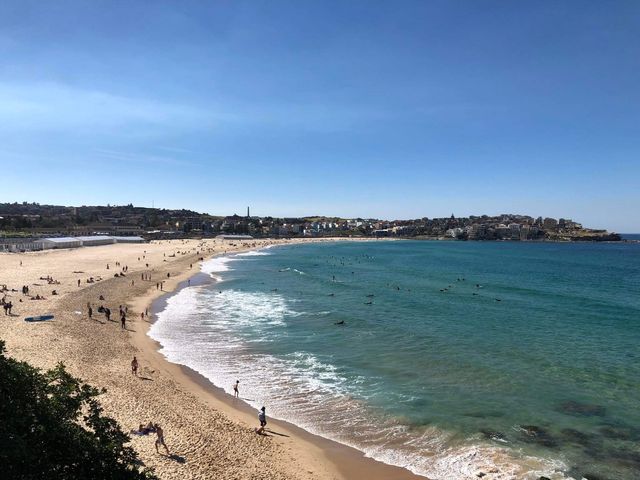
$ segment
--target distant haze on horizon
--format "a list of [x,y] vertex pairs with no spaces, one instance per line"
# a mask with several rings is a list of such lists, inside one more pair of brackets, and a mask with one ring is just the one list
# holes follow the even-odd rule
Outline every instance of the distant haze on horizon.
[[436,0],[387,2],[352,1],[112,2],[6,0],[0,4],[0,164],[3,168],[0,202],[23,201],[67,205],[128,204],[187,209],[219,215],[244,214],[249,204],[254,215],[284,217],[311,215],[397,219],[510,213],[572,219],[590,227],[626,233],[640,232],[640,1],[609,2],[555,1],[517,2]]

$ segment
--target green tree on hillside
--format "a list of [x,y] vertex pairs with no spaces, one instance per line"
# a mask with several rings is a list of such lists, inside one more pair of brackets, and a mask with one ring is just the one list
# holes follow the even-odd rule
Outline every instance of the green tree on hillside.
[[124,445],[130,441],[115,420],[103,415],[103,410],[96,398],[102,392],[70,375],[61,364],[45,373],[24,362],[20,362],[5,356],[4,342],[0,341],[0,477],[4,479],[103,479],[107,480],[150,479],[157,478],[147,469],[140,470],[136,452],[129,446]]

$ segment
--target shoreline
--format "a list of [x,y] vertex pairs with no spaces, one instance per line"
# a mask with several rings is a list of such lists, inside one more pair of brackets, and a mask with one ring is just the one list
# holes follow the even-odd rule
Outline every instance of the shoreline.
[[[365,453],[357,448],[306,430],[289,421],[269,418],[270,426],[275,425],[278,431],[290,436],[305,453],[311,448],[313,460],[306,459],[303,463],[307,465],[320,458],[332,465],[331,475],[341,479],[366,478],[373,480],[385,480],[392,479],[401,480],[434,478],[421,474],[415,473],[404,467],[386,463],[373,457],[367,457]],[[148,335],[149,328],[157,319],[157,314],[164,310],[169,299],[190,286],[196,287],[204,284],[213,285],[218,281],[215,276],[199,271],[182,279],[171,292],[167,292],[149,303],[153,318],[145,327],[145,333],[138,348],[144,349],[151,348],[160,361],[178,368],[172,369],[171,376],[191,392],[206,401],[217,410],[222,411],[234,421],[251,427],[256,424],[257,410],[242,400],[238,401],[222,387],[215,384],[197,371],[185,365],[170,362],[160,351],[163,345]],[[474,478],[479,475],[488,478],[503,478],[504,474],[518,475],[525,472],[513,470],[508,473],[501,471],[494,465],[481,465],[463,478]],[[523,462],[551,462],[544,466],[551,468],[552,462],[545,457],[523,456]],[[257,251],[261,248],[248,248],[229,253],[230,257],[248,251]],[[554,467],[552,478],[567,478],[558,470]],[[530,464],[528,473],[546,473]],[[226,256],[226,255],[209,256],[205,261]],[[190,285],[185,281],[191,279]],[[513,476],[508,478],[525,478]],[[517,463],[510,464],[515,468]]]
[[[157,319],[157,314],[164,309],[168,300],[179,293],[182,289],[205,284],[213,284],[217,281],[200,270],[192,273],[187,271],[174,279],[168,290],[161,292],[159,296],[152,294],[148,297],[139,297],[129,304],[138,311],[149,308],[149,318],[143,328],[131,337],[132,344],[139,349],[146,359],[150,358],[153,366],[166,371],[181,386],[215,409],[224,413],[234,422],[250,427],[255,426],[257,411],[241,398],[237,400],[222,387],[214,384],[201,374],[187,366],[171,362],[160,352],[162,345],[148,335],[149,328]],[[290,448],[294,448],[307,457],[303,463],[308,464],[317,464],[317,469],[323,469],[322,464],[327,463],[325,473],[332,478],[346,479],[365,478],[372,480],[415,480],[428,478],[413,473],[406,468],[387,464],[367,456],[363,452],[355,448],[310,432],[290,422],[278,419],[270,418],[268,431],[273,431],[276,436]],[[293,240],[289,243],[258,248],[244,248],[233,251],[230,255],[280,246],[307,243]],[[218,254],[205,257],[205,261],[226,256],[226,254]],[[321,242],[345,241],[344,238],[321,240]],[[192,280],[191,285],[187,284],[187,280]],[[346,241],[359,241],[354,238]],[[311,470],[307,473],[318,472]]]
[[[375,480],[418,478],[406,470],[376,462],[345,446],[313,436],[284,422],[270,421],[273,431],[284,435],[259,436],[255,434],[256,414],[250,409],[243,414],[241,405],[224,402],[224,394],[215,395],[215,389],[164,358],[146,334],[149,321],[143,314],[153,301],[169,294],[199,272],[200,258],[207,259],[219,254],[294,243],[289,241],[222,242],[218,241],[173,240],[138,244],[118,244],[75,249],[59,249],[37,252],[0,254],[0,284],[8,287],[2,295],[13,304],[13,312],[0,320],[0,338],[5,341],[7,355],[41,369],[50,369],[63,362],[69,373],[86,383],[105,390],[98,399],[106,415],[116,420],[125,432],[151,420],[162,425],[171,455],[155,452],[153,438],[133,435],[129,444],[138,454],[141,466],[152,468],[160,479],[193,479],[334,480],[360,478],[363,473]],[[127,306],[126,328],[122,328],[115,313],[110,320],[96,311],[101,304],[118,313],[118,305]],[[52,320],[33,323],[24,321],[25,316],[54,315]],[[133,356],[138,356],[138,376],[132,375],[130,365]],[[93,306],[93,318],[87,315],[88,303]],[[25,284],[29,287],[28,295],[20,291]],[[164,292],[156,286],[164,282]]]
[[[160,344],[147,335],[152,320],[141,315],[149,308],[150,318],[183,288],[216,281],[215,277],[200,270],[202,262],[227,254],[232,255],[273,246],[285,245],[368,240],[335,238],[330,240],[233,242],[180,240],[153,242],[148,244],[110,245],[86,248],[0,255],[0,285],[8,284],[7,298],[14,302],[14,315],[5,317],[0,324],[0,338],[6,341],[8,355],[43,369],[51,368],[62,361],[70,373],[91,385],[107,390],[99,399],[107,415],[113,418],[127,431],[149,421],[162,424],[169,447],[174,455],[170,457],[156,453],[151,438],[133,436],[130,445],[138,452],[141,464],[155,469],[160,479],[202,479],[213,478],[277,480],[345,480],[355,478],[413,480],[426,478],[401,467],[393,466],[369,457],[356,448],[311,433],[292,423],[271,418],[267,428],[274,431],[269,437],[256,435],[257,413],[251,406],[237,400],[194,370],[169,361],[160,351]],[[95,313],[102,303],[116,313],[118,304],[128,305],[127,330],[121,329],[116,315],[109,321],[101,315],[87,316],[87,303],[92,304]],[[481,470],[489,478],[502,478],[512,470],[496,472],[481,465],[478,470],[460,478],[472,478]],[[30,323],[22,321],[23,317],[54,314],[56,319],[46,322]],[[132,376],[129,364],[134,355],[138,356],[140,376]],[[19,293],[21,284],[30,286],[29,296]],[[47,298],[41,301],[29,301],[36,293]],[[127,266],[125,278],[114,274]],[[44,275],[55,277],[56,283],[48,282]],[[165,289],[154,288],[160,280]]]

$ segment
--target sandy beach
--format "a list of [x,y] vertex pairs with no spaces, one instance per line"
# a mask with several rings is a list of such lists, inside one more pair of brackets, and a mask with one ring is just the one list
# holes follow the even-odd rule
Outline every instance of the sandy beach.
[[[132,443],[146,466],[154,468],[159,478],[292,479],[400,479],[419,478],[407,471],[366,458],[356,450],[310,434],[286,422],[270,421],[267,436],[256,435],[257,412],[229,394],[230,386],[215,386],[191,370],[168,362],[158,352],[158,345],[146,335],[152,316],[151,305],[198,273],[201,258],[290,242],[286,240],[253,240],[247,243],[216,240],[176,240],[139,244],[121,244],[64,250],[0,255],[0,286],[7,285],[6,300],[13,303],[12,316],[4,316],[1,311],[0,336],[6,343],[8,355],[42,368],[50,368],[62,361],[72,374],[95,386],[108,389],[100,398],[106,413],[116,419],[126,432],[150,421],[162,424],[171,456],[155,453],[153,438],[146,436],[132,436]],[[35,323],[24,322],[26,316],[53,314],[54,320]],[[128,307],[126,329],[120,326],[119,306]],[[132,375],[130,365],[134,354],[140,363],[139,377]],[[102,305],[111,309],[111,322],[97,310]],[[88,319],[87,304],[93,307],[93,318]],[[24,285],[29,287],[28,295],[21,293]],[[125,276],[114,276],[125,268]]]

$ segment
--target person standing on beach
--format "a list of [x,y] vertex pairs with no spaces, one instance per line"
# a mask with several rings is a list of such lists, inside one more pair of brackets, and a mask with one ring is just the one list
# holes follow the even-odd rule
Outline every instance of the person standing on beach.
[[88,318],[91,319],[92,319],[92,315],[93,311],[91,306],[89,304],[88,309]]
[[126,331],[126,317],[123,313],[121,316],[121,329],[125,329]]
[[239,398],[239,380],[236,380],[236,382],[234,386],[233,385],[234,395],[235,398]]
[[163,430],[160,426],[161,425],[157,424],[154,425],[157,438],[155,442],[155,448],[158,454],[159,452],[158,446],[161,445],[165,448],[167,455],[170,455],[169,450],[164,440],[164,434]]
[[137,377],[138,363],[136,356],[134,356],[132,362],[131,361],[131,365],[132,375],[133,373]]
[[260,423],[260,427],[256,429],[256,433],[261,434],[265,433],[264,432],[265,427],[267,423],[266,418],[266,410],[264,406],[263,406],[259,412],[258,417]]

